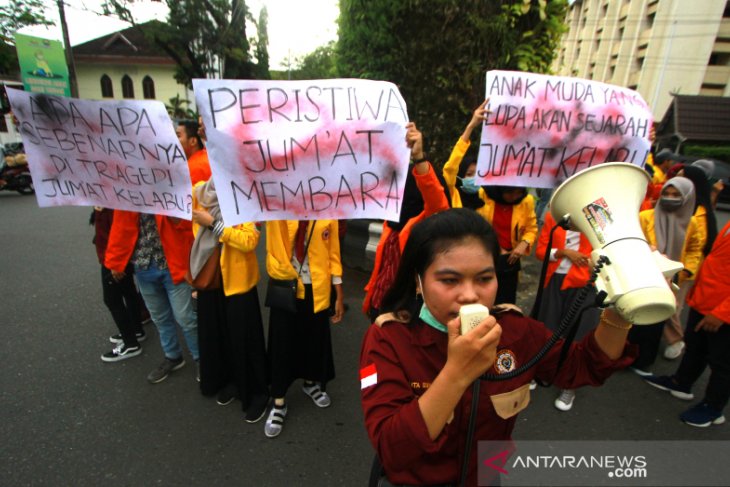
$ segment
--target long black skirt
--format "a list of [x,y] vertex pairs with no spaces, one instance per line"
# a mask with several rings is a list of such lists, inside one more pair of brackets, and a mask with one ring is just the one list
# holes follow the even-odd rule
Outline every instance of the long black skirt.
[[[556,331],[573,303],[581,288],[572,288],[561,290],[561,287],[565,278],[565,274],[559,274],[555,273],[544,290],[540,308],[537,319],[542,322],[550,329]],[[575,339],[577,341],[584,337],[587,333],[596,327],[600,318],[600,309],[593,307],[585,310],[580,320],[578,330]],[[592,288],[584,302],[583,307],[590,304],[594,303],[596,296],[596,292]]]
[[297,312],[293,313],[277,308],[271,307],[268,337],[268,352],[271,375],[271,395],[275,398],[284,397],[288,388],[295,379],[303,379],[320,383],[323,390],[326,390],[326,383],[335,377],[335,373],[329,319],[329,308],[314,314],[313,305],[312,285],[305,285],[305,299],[297,299]]
[[269,376],[265,348],[264,334],[257,289],[256,286],[247,292],[226,297],[222,290],[198,291],[198,328],[200,359],[200,391],[207,396],[213,395],[229,384],[235,384],[244,411],[248,406],[253,396],[260,395],[268,395]]

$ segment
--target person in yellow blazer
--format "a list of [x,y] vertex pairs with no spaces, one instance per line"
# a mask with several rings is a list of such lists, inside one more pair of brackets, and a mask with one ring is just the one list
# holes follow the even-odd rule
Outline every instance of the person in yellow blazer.
[[[695,198],[695,210],[693,218],[696,222],[697,233],[702,252],[697,266],[698,270],[704,258],[709,252],[717,235],[717,222],[711,202],[711,186],[708,178],[712,173],[712,167],[704,166],[712,161],[700,160],[682,168],[677,174],[690,180],[694,184]],[[690,289],[694,284],[694,275],[687,279],[683,280],[677,293],[677,310],[664,328],[663,337],[667,345],[664,351],[664,358],[671,360],[678,358],[685,349],[684,334],[684,328],[681,319],[685,299]]]
[[[647,242],[667,257],[684,265],[684,269],[678,273],[677,282],[680,288],[697,273],[702,257],[702,242],[697,218],[693,216],[695,209],[695,192],[693,183],[685,177],[675,177],[666,182],[662,188],[662,192],[655,208],[642,211],[639,216],[640,224]],[[640,326],[629,333],[629,340],[639,346],[639,355],[631,368],[641,376],[651,375],[649,368],[656,358],[662,334],[666,321],[657,324]]]
[[198,290],[198,329],[200,353],[200,391],[207,396],[217,394],[217,402],[221,405],[229,404],[236,398],[240,399],[246,422],[257,422],[265,414],[269,399],[268,386],[269,382],[262,320],[257,289],[260,274],[255,250],[261,235],[253,222],[227,227],[223,225],[213,180],[200,182],[193,188],[193,232],[196,238],[191,251],[191,274],[194,278],[214,247],[219,244],[221,250],[220,259],[221,280],[219,289]]
[[496,299],[497,304],[515,302],[521,258],[530,253],[538,234],[537,216],[535,212],[535,201],[525,188],[501,186],[481,187],[475,185],[474,180],[477,164],[476,160],[464,160],[465,155],[470,146],[470,138],[474,129],[484,122],[490,112],[487,108],[488,98],[474,111],[473,115],[453,149],[449,159],[443,169],[443,174],[450,196],[453,208],[464,207],[474,209],[492,225],[498,235],[501,255],[497,259],[497,277],[499,281],[499,287]]
[[266,225],[267,271],[271,279],[297,279],[296,313],[276,307],[270,307],[268,353],[271,372],[271,392],[274,402],[265,425],[266,437],[273,438],[281,433],[288,410],[285,400],[286,392],[293,381],[300,378],[304,379],[302,389],[318,407],[325,408],[332,403],[325,386],[335,375],[330,329],[329,330],[331,289],[334,285],[336,296],[332,323],[340,322],[344,313],[344,299],[342,287],[342,273],[337,220],[297,221],[293,220],[269,221]]
[[451,200],[451,208],[458,208],[464,207],[477,210],[485,204],[479,193],[480,188],[473,182],[476,174],[476,160],[472,159],[463,160],[471,144],[471,136],[474,130],[484,122],[489,111],[485,107],[489,100],[487,99],[474,111],[472,117],[452,150],[449,158],[443,168],[442,172]]
[[530,254],[537,237],[538,229],[534,198],[524,187],[493,186],[480,189],[480,197],[484,199],[485,205],[476,211],[492,224],[497,234],[501,253],[497,260],[497,275],[500,285],[497,296],[497,303],[515,303],[519,274],[521,258]]

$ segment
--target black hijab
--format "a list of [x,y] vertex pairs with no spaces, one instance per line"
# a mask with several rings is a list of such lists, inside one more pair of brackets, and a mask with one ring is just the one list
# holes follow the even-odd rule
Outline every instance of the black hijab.
[[706,213],[707,240],[702,252],[706,256],[710,251],[718,233],[715,213],[711,201],[711,187],[705,172],[700,167],[688,165],[683,168],[684,175],[687,179],[691,180],[694,186],[696,198],[695,203],[695,211],[699,205],[704,206]]
[[[509,186],[490,186],[485,188],[486,193],[491,199],[500,204],[506,205],[510,205],[514,206],[520,203],[526,198],[528,193],[526,188],[517,187]],[[514,189],[523,189],[523,195],[519,198],[512,202],[508,202],[504,200],[504,192]]]

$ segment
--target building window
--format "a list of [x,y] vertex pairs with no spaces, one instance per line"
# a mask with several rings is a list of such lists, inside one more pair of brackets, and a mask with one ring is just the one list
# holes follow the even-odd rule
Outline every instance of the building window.
[[646,16],[647,22],[647,28],[650,29],[653,27],[656,14],[656,12],[654,12]]
[[714,66],[730,66],[730,54],[724,53],[712,53],[709,59],[708,64]]
[[723,96],[725,91],[725,85],[703,83],[700,89],[699,95],[704,96]]
[[107,98],[114,98],[113,90],[113,86],[111,78],[107,74],[103,74],[100,80],[102,97]]
[[144,99],[155,99],[155,88],[153,79],[148,75],[144,77],[142,82],[143,90],[143,95]]
[[134,88],[132,80],[128,75],[124,75],[121,80],[122,86],[122,94],[124,98],[134,98]]
[[632,73],[634,73],[642,70],[644,65],[645,59],[645,57],[636,57],[634,66],[632,70]]

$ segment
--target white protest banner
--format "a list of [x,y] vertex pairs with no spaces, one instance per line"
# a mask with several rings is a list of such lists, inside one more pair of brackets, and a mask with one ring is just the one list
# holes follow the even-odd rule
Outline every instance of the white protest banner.
[[483,126],[478,158],[476,183],[483,185],[494,185],[551,188],[556,186],[580,170],[605,162],[628,162],[643,167],[650,148],[649,135],[653,121],[650,109],[639,93],[626,88],[584,79],[542,75],[522,72],[488,71],[486,78],[486,94],[491,112]]
[[90,205],[191,219],[191,183],[187,161],[165,108],[161,102],[145,100],[92,101],[7,89],[12,109],[19,122],[19,129],[27,156],[39,206]]
[[193,83],[198,108],[205,124],[209,157],[224,221],[228,225],[249,221],[263,221],[281,219],[339,219],[368,218],[398,220],[410,153],[405,141],[407,119],[406,105],[396,86],[388,82],[351,79],[293,81],[223,80],[195,79]]

